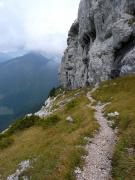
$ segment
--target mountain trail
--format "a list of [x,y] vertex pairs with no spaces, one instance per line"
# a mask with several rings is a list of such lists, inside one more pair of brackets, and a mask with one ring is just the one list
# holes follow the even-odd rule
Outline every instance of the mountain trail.
[[[86,146],[86,149],[88,153],[88,156],[85,157],[85,164],[82,171],[80,169],[76,170],[76,179],[79,180],[110,180],[112,179],[111,174],[111,161],[114,147],[116,143],[117,135],[117,130],[118,129],[114,130],[108,125],[107,120],[104,116],[103,110],[107,104],[103,104],[100,104],[100,103],[92,107],[95,109],[95,118],[98,122],[100,126],[99,132],[96,134]],[[95,102],[91,95],[97,88],[98,87],[96,87],[92,89],[92,91],[87,94],[87,96],[91,103]]]

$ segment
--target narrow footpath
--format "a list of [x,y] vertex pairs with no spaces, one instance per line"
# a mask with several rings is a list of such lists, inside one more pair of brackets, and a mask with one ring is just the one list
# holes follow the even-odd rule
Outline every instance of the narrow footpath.
[[[117,130],[114,130],[108,125],[107,120],[104,116],[104,115],[103,111],[106,105],[106,104],[103,105],[99,103],[98,105],[93,106],[93,107],[95,110],[95,118],[98,122],[100,126],[99,132],[92,138],[88,144],[87,143],[86,149],[88,153],[88,157],[87,155],[85,159],[85,164],[82,171],[78,171],[76,174],[76,176],[77,180],[111,180],[111,163],[113,151],[115,144],[116,144]],[[92,97],[91,95],[96,89],[95,87],[92,91],[87,94],[87,96],[91,103],[92,103],[95,101]]]

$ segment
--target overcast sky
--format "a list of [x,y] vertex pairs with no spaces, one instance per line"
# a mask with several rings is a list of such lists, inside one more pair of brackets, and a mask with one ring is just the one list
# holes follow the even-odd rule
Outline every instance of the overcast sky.
[[50,53],[62,53],[66,46],[67,33],[71,25],[77,16],[78,5],[80,0],[0,0],[0,51],[13,51],[17,49],[36,50],[44,51]]

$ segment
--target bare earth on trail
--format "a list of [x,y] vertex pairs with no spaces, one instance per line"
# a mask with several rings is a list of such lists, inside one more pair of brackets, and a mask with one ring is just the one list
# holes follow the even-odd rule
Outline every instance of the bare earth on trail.
[[[104,116],[103,112],[104,108],[107,105],[101,105],[99,104],[93,107],[95,110],[95,117],[98,122],[100,126],[99,132],[90,140],[92,141],[88,143],[86,147],[87,153],[88,151],[88,156],[86,156],[85,160],[85,164],[82,171],[80,170],[76,171],[76,176],[77,180],[111,180],[111,162],[113,151],[116,141],[116,135],[117,131],[108,126],[107,120]],[[91,93],[96,89],[95,87],[92,91],[87,94],[88,99],[92,102],[94,102],[94,100],[91,95]]]

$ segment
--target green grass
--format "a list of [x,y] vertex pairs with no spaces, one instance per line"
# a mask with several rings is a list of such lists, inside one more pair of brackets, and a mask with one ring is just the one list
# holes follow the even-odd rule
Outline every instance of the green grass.
[[26,117],[16,121],[12,124],[10,128],[6,131],[6,135],[10,135],[19,131],[21,131],[31,127],[35,124],[35,122],[39,120],[39,117],[33,115],[30,117]]
[[22,119],[20,119],[14,122],[6,132],[2,134],[0,134],[0,149],[2,149],[6,148],[11,145],[14,141],[12,137],[11,139],[11,135],[29,128],[33,126],[40,126],[44,128],[48,128],[52,126],[57,124],[56,123],[60,121],[60,119],[57,115],[53,115],[48,117],[44,119],[34,115],[33,115],[29,117],[25,117]]
[[135,149],[135,77],[134,75],[132,76],[124,77],[116,79],[116,80],[104,82],[93,95],[96,99],[101,101],[104,102],[111,102],[111,104],[107,106],[106,110],[105,111],[106,114],[110,112],[118,111],[120,114],[119,118],[114,119],[115,122],[115,126],[118,126],[119,130],[119,137],[118,142],[115,149],[113,157],[113,162],[112,164],[113,168],[112,172],[113,176],[114,179],[119,180],[134,180],[135,178],[135,154],[129,155],[128,152],[128,148],[132,148]]
[[47,128],[54,126],[61,120],[59,116],[57,115],[54,115],[50,116],[45,119],[44,120],[39,118],[39,120],[35,122],[35,125],[38,125],[43,127],[44,129]]
[[27,116],[21,119],[15,121],[10,127],[4,134],[0,134],[0,140],[5,137],[8,137],[13,134],[24,130],[29,128],[35,125],[45,127],[43,128],[47,128],[56,124],[60,119],[57,115],[53,115],[46,118],[41,118],[38,116],[33,115],[31,116],[27,117],[29,116]]
[[14,141],[12,137],[3,137],[0,141],[0,149],[4,149],[12,145]]
[[77,100],[75,99],[71,101],[66,105],[66,108],[68,111],[72,109],[77,106]]
[[[22,121],[17,123],[11,128],[12,130],[9,136],[14,139],[14,143],[6,148],[0,151],[0,171],[1,179],[5,180],[7,176],[15,172],[17,166],[21,161],[30,159],[32,167],[27,170],[22,174],[29,176],[33,180],[74,180],[75,178],[74,170],[76,166],[82,166],[83,162],[81,156],[85,154],[84,145],[86,142],[83,138],[87,136],[92,136],[94,131],[98,129],[98,125],[94,118],[93,114],[93,110],[88,107],[89,102],[85,95],[85,91],[81,90],[77,90],[65,93],[65,99],[66,98],[74,96],[76,92],[80,91],[80,96],[76,97],[75,101],[76,101],[75,105],[71,107],[67,110],[66,104],[61,110],[56,112],[51,116],[41,120],[37,119],[32,120],[31,118],[30,122]],[[69,115],[74,119],[74,123],[69,123],[66,119]],[[57,100],[57,102],[60,101],[64,98],[60,96]],[[1,138],[3,140],[3,134]],[[26,125],[21,125],[24,123]]]
[[50,91],[48,97],[55,97],[60,93],[64,90],[60,87],[56,87],[58,88],[53,87]]

